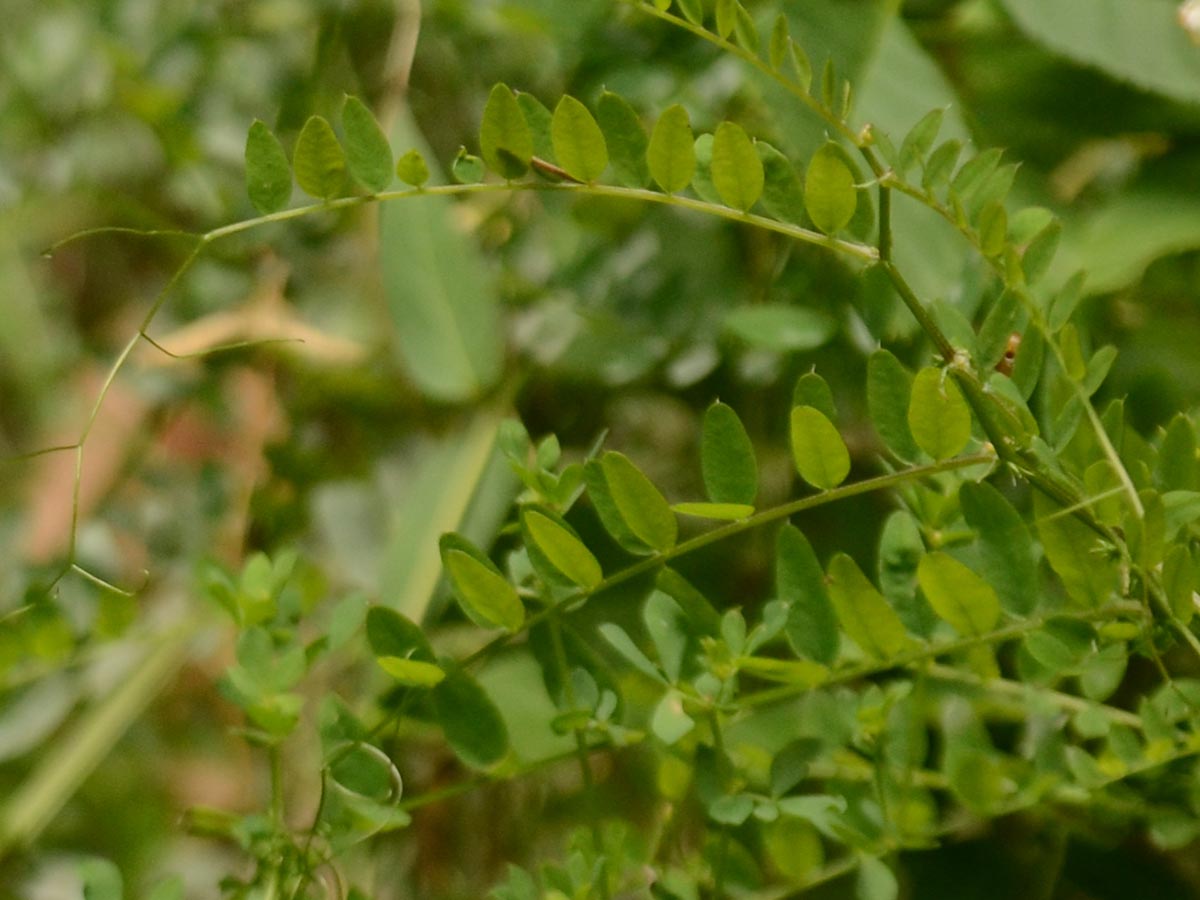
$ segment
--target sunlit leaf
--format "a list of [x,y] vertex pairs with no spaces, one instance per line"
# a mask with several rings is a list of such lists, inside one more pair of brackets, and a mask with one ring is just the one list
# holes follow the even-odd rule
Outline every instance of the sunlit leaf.
[[414,148],[409,150],[398,159],[396,165],[396,175],[403,182],[414,187],[421,187],[428,181],[430,174],[428,167],[421,153]]
[[990,585],[960,562],[948,554],[939,551],[923,555],[918,570],[918,580],[925,595],[935,612],[963,636],[978,636],[990,631],[998,621],[1001,610],[996,592]]
[[674,545],[677,534],[677,523],[665,499],[644,474],[623,454],[608,450],[600,459],[609,491],[623,519],[637,538],[656,550],[663,551],[670,549]]
[[445,672],[434,663],[408,658],[393,656],[378,656],[375,661],[388,675],[401,684],[412,687],[431,687],[444,680]]
[[703,502],[685,502],[671,505],[671,509],[678,514],[700,518],[731,521],[747,518],[755,512],[755,507],[747,504]]
[[799,406],[791,409],[790,426],[790,439],[793,457],[797,470],[803,479],[820,490],[829,490],[844,481],[850,470],[850,460],[847,448],[836,428],[821,412],[811,407]]
[[591,590],[603,580],[603,572],[595,557],[573,530],[549,511],[528,505],[521,512],[521,522],[527,545],[531,553],[536,550],[553,569],[574,584]]
[[263,122],[256,119],[249,129],[245,149],[245,173],[247,193],[252,203],[259,212],[265,215],[278,211],[288,202],[292,191],[292,174],[285,152],[278,139]]
[[578,181],[589,183],[597,180],[608,166],[608,153],[604,136],[599,126],[589,111],[579,100],[565,94],[556,106],[553,116],[551,133],[556,158],[559,165]]
[[676,193],[686,188],[692,179],[696,165],[693,135],[688,114],[683,106],[676,104],[666,109],[659,118],[652,132],[647,149],[647,161],[650,173],[662,190],[667,193]]
[[296,180],[303,191],[318,199],[330,199],[339,195],[345,184],[346,162],[343,151],[328,121],[320,116],[312,116],[305,123],[296,141],[293,156],[293,164]]
[[857,192],[853,173],[843,159],[841,154],[834,145],[827,143],[817,150],[810,161],[806,174],[804,188],[806,209],[815,226],[823,232],[832,235],[846,227],[853,217],[857,206]]

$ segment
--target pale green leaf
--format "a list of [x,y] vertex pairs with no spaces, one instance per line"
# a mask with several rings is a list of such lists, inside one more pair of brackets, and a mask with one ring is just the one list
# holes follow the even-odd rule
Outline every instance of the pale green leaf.
[[601,624],[598,629],[602,637],[639,671],[648,677],[660,683],[665,683],[663,675],[655,665],[640,649],[624,630],[616,624],[606,622]]
[[777,597],[788,604],[788,616],[785,628],[785,635],[793,650],[798,654],[828,665],[836,661],[839,645],[839,636],[836,617],[826,588],[824,574],[809,543],[801,531],[786,523],[777,535],[775,572]]
[[996,591],[986,582],[962,563],[941,551],[923,555],[918,568],[918,579],[925,596],[936,613],[964,637],[979,636],[991,630],[999,619],[1001,608]]
[[883,860],[873,856],[862,856],[860,860],[855,882],[855,900],[896,900],[900,893],[899,883],[894,872]]
[[297,183],[306,193],[318,199],[328,200],[339,195],[345,185],[346,161],[343,151],[328,121],[320,116],[312,116],[306,122],[297,139],[293,154],[293,166]]
[[707,495],[713,502],[754,506],[758,488],[758,471],[753,445],[740,419],[730,406],[717,402],[710,406],[704,415],[701,440],[701,468]]
[[614,93],[606,91],[601,94],[597,106],[597,119],[606,141],[614,174],[619,182],[627,187],[643,188],[650,183],[650,174],[647,162],[648,138],[637,114],[625,99]]
[[434,663],[408,658],[392,656],[378,656],[375,662],[392,678],[405,686],[422,688],[435,686],[445,678],[445,672]]
[[580,182],[591,183],[598,179],[608,165],[608,153],[604,136],[598,124],[586,107],[574,97],[564,94],[555,109],[551,127],[552,141],[557,162],[567,173]]
[[948,459],[961,451],[971,437],[971,412],[960,390],[948,372],[932,367],[925,367],[914,378],[906,422],[917,445],[936,460]]
[[482,156],[488,167],[505,179],[510,180],[524,175],[529,166],[529,161],[533,154],[533,140],[532,133],[513,92],[507,85],[500,83],[492,87],[483,115],[480,128],[480,144]]
[[245,149],[245,173],[247,194],[255,208],[264,215],[279,211],[289,200],[292,190],[292,174],[284,149],[277,138],[264,123],[256,119],[249,129]]
[[737,307],[727,314],[724,321],[724,328],[750,344],[779,352],[800,352],[814,349],[827,343],[837,332],[837,323],[826,314],[809,308],[778,303],[767,303]]
[[688,114],[683,106],[676,104],[665,110],[655,124],[647,149],[647,161],[651,175],[665,193],[676,193],[687,187],[695,173],[696,161],[693,135]]
[[824,233],[832,235],[846,227],[853,217],[857,206],[857,194],[853,173],[834,144],[826,143],[814,154],[807,169],[804,188],[806,208],[815,226]]
[[372,113],[358,98],[346,95],[342,112],[342,124],[345,141],[346,162],[352,176],[370,191],[377,193],[387,189],[393,180],[393,156],[388,140]]
[[521,522],[531,548],[536,547],[551,565],[571,582],[586,589],[592,589],[602,581],[603,573],[596,558],[575,533],[545,511],[532,507],[527,507],[522,511]]
[[790,420],[790,438],[793,457],[797,470],[803,479],[821,491],[838,486],[850,472],[850,460],[847,448],[836,428],[819,410],[805,406],[792,408]]
[[869,658],[880,660],[892,659],[906,650],[911,643],[896,613],[848,555],[841,552],[832,558],[829,565],[829,592],[835,612],[845,632]]
[[902,175],[915,166],[924,163],[926,157],[931,149],[941,127],[945,111],[941,108],[936,108],[928,113],[917,122],[905,137],[899,149],[897,168],[898,173]]
[[725,205],[745,211],[750,209],[763,193],[764,185],[764,169],[753,143],[742,128],[734,122],[724,121],[718,126],[713,139],[711,167],[711,175],[714,186]]
[[474,184],[482,181],[485,174],[484,162],[481,158],[467,152],[464,146],[460,148],[451,165],[452,175],[457,182],[464,184]]
[[670,746],[677,742],[694,728],[696,722],[684,711],[681,696],[674,691],[668,691],[656,707],[651,719],[650,728],[653,734],[664,744]]
[[671,505],[671,509],[677,514],[700,518],[732,521],[746,518],[754,513],[755,507],[747,504],[731,503],[697,502],[686,502]]

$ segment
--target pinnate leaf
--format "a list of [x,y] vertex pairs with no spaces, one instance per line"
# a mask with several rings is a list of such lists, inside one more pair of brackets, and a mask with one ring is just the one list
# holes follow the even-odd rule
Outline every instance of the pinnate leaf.
[[850,460],[847,448],[836,428],[819,410],[806,406],[799,406],[791,409],[790,434],[793,457],[797,470],[803,479],[821,491],[837,487],[850,472]]
[[585,476],[593,502],[605,526],[622,545],[634,552],[665,551],[674,546],[677,536],[677,523],[668,503],[644,474],[624,454],[608,450],[600,459],[590,461],[585,468]]
[[337,196],[345,185],[346,160],[342,149],[330,124],[322,116],[312,116],[306,122],[298,136],[294,150],[293,159],[296,181],[304,191],[315,198],[327,200]]
[[579,181],[588,183],[596,181],[608,166],[608,153],[604,136],[598,124],[586,107],[574,97],[564,95],[555,108],[551,128],[552,141],[557,162],[566,172]]
[[913,383],[907,418],[910,431],[917,445],[936,460],[948,459],[961,451],[969,439],[971,431],[971,417],[970,410],[960,390],[948,372],[927,366],[917,374]]
[[718,402],[711,405],[706,412],[703,420],[701,444],[701,467],[707,496],[716,503],[748,505],[752,508],[757,495],[758,474],[753,445],[740,419],[731,406]]
[[606,91],[601,94],[597,106],[597,119],[605,138],[614,174],[619,182],[628,187],[643,188],[650,183],[650,174],[647,162],[648,138],[637,114],[627,101],[619,95]]
[[737,123],[726,121],[718,126],[713,139],[711,167],[711,178],[718,193],[725,205],[748,212],[764,191],[764,169],[753,143],[742,128]]
[[346,95],[342,112],[342,125],[345,138],[346,161],[351,175],[369,190],[376,193],[387,189],[393,179],[393,160],[391,148],[386,136],[372,113],[358,98]]
[[482,156],[488,167],[507,180],[518,178],[528,170],[529,161],[533,154],[533,140],[532,133],[513,92],[507,85],[500,83],[492,87],[484,112],[480,129],[480,143]]
[[647,161],[652,177],[665,193],[676,193],[687,187],[695,173],[696,161],[693,135],[688,114],[683,106],[675,104],[664,111],[656,123],[650,138],[647,150]]
[[834,234],[849,225],[857,207],[857,192],[852,171],[843,158],[837,146],[826,142],[812,157],[805,177],[805,196],[806,208],[815,226],[826,234]]
[[245,150],[245,170],[247,194],[255,208],[264,215],[279,211],[287,202],[292,192],[292,174],[285,152],[278,139],[262,121],[256,119],[249,129]]

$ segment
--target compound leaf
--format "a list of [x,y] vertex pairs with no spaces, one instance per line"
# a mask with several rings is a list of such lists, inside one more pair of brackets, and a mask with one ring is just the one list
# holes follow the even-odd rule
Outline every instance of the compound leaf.
[[341,191],[345,182],[346,162],[344,153],[329,122],[321,116],[311,116],[306,122],[297,139],[293,156],[293,164],[296,180],[302,190],[317,199],[327,200],[337,196]]
[[386,190],[393,180],[393,158],[391,148],[386,136],[372,113],[358,98],[346,95],[342,111],[342,125],[345,138],[346,161],[350,172],[364,187],[375,193]]
[[598,124],[584,104],[572,96],[563,96],[554,110],[551,131],[554,152],[559,165],[576,180],[587,183],[596,181],[607,167],[609,158],[605,138]]
[[647,150],[647,161],[652,177],[665,193],[675,193],[687,187],[695,173],[696,161],[693,135],[688,114],[683,106],[675,104],[664,111],[656,123],[650,138]]
[[533,154],[533,138],[531,130],[512,90],[506,84],[498,83],[492,88],[484,111],[480,129],[480,143],[483,159],[492,170],[507,180],[518,178],[528,170],[530,158]]
[[256,119],[249,129],[245,149],[245,172],[247,193],[251,202],[260,213],[266,215],[282,209],[292,194],[292,175],[286,154],[278,139],[262,121]]

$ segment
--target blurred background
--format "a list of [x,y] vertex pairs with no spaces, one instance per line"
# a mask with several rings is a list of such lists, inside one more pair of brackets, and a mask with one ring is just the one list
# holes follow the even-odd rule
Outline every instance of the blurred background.
[[[255,551],[299,550],[296,603],[319,622],[328,603],[356,591],[456,634],[438,583],[437,534],[455,528],[490,546],[520,486],[490,448],[500,419],[516,412],[532,435],[558,434],[565,456],[577,460],[601,438],[638,462],[673,502],[702,495],[696,452],[699,414],[716,397],[736,407],[754,438],[763,472],[762,506],[790,497],[793,477],[784,424],[794,379],[815,368],[831,384],[859,477],[880,472],[880,449],[864,415],[865,356],[882,342],[912,365],[931,358],[912,321],[832,256],[770,235],[672,210],[529,193],[363,207],[260,228],[211,245],[177,282],[171,278],[192,248],[186,237],[104,233],[43,253],[72,232],[105,226],[202,232],[255,214],[244,192],[242,153],[249,122],[264,119],[289,147],[310,113],[335,120],[345,92],[362,97],[392,132],[397,154],[414,145],[445,170],[461,145],[477,152],[476,128],[491,84],[501,80],[551,106],[567,91],[591,105],[604,87],[627,97],[648,124],[670,103],[685,103],[698,133],[732,117],[801,164],[823,136],[820,124],[735,60],[614,0],[226,0],[93,0],[83,3],[5,0],[0,49],[0,798],[0,896],[74,897],[76,859],[91,854],[115,860],[135,893],[169,871],[183,874],[190,896],[215,896],[219,880],[243,864],[236,849],[189,833],[181,816],[192,805],[250,809],[263,800],[262,762],[234,733],[241,717],[216,688],[233,639],[204,592],[206,570],[238,572]],[[898,140],[930,108],[946,107],[944,132],[1020,162],[1013,203],[1051,207],[1066,223],[1055,279],[1088,269],[1082,314],[1088,341],[1121,349],[1100,398],[1126,396],[1134,426],[1147,435],[1200,398],[1200,54],[1171,0],[762,0],[745,4],[765,29],[781,9],[817,66],[829,56],[857,88],[852,122],[873,122]],[[554,772],[437,809],[395,840],[395,896],[481,897],[504,861],[560,839]],[[945,225],[903,202],[897,211],[898,259],[925,298],[973,319],[990,288],[980,263]],[[1178,896],[1193,864],[1125,847],[1119,860],[1077,853],[1065,863],[1082,896]],[[770,590],[770,535],[754,535],[684,567],[716,599],[754,607]],[[529,660],[518,656],[488,672],[489,691],[532,699],[505,705],[521,755],[534,760],[560,746],[544,725],[548,703]],[[803,523],[822,557],[836,547],[870,561],[890,500],[871,496]],[[1005,858],[968,843],[916,861],[958,897],[1006,896]],[[350,659],[319,674],[310,692],[369,693],[372,677]],[[632,803],[642,772],[635,759],[609,779],[612,804]],[[95,408],[114,361],[163,295],[147,333],[158,346],[139,341]],[[426,790],[447,776],[432,749],[405,777]],[[105,703],[132,672],[149,673],[127,709]],[[24,455],[76,441],[89,428],[75,504],[76,452]],[[314,774],[301,748],[293,761],[298,797]],[[994,867],[991,881],[965,890],[955,876]],[[605,541],[585,509],[571,520],[584,535]],[[502,825],[481,836],[464,817],[472,811]],[[91,751],[82,761],[59,758],[67,745]],[[68,560],[84,570],[54,581]]]

